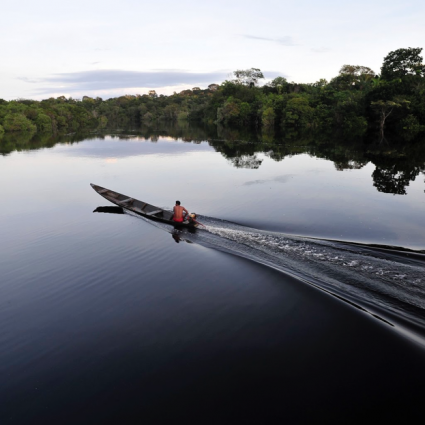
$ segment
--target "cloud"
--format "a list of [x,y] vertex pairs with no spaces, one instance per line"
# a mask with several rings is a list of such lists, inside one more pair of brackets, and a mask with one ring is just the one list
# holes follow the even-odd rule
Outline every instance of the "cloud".
[[42,94],[56,92],[65,92],[69,93],[74,92],[118,89],[135,88],[157,88],[170,86],[205,84],[223,81],[226,77],[227,73],[221,72],[197,73],[179,70],[134,71],[116,70],[93,70],[79,72],[55,74],[49,77],[40,79],[36,81],[21,76],[20,80],[32,83],[37,83],[41,87],[37,89],[38,94]]
[[18,80],[28,83],[38,83],[38,80],[32,79],[25,77],[17,77]]
[[267,182],[270,180],[252,180],[254,181],[249,181],[244,183],[243,185],[245,186],[249,186],[258,184],[262,184]]
[[297,45],[291,36],[286,36],[278,38],[272,38],[264,37],[249,35],[243,35],[243,37],[250,39],[273,42],[284,46],[293,46]]
[[[158,134],[154,138],[153,135],[147,137],[137,135],[131,136],[120,134],[109,134],[102,138],[95,135],[89,143],[80,143],[75,145],[75,149],[63,151],[63,156],[95,158],[102,158],[105,164],[111,164],[119,163],[120,159],[141,156],[154,155],[169,156],[184,155],[191,152],[204,152],[211,151],[211,147],[206,143],[195,144],[193,143],[185,143],[174,139],[170,140],[165,136]],[[126,140],[126,144],[121,142]]]
[[245,186],[249,186],[254,185],[267,183],[274,182],[282,183],[286,183],[295,176],[292,174],[286,174],[288,175],[284,175],[278,176],[272,179],[264,180],[258,180],[248,181],[243,184]]
[[281,183],[285,183],[289,181],[290,179],[294,177],[294,175],[292,174],[286,174],[288,175],[283,175],[275,177],[274,180],[275,181]]
[[[205,86],[212,83],[220,83],[226,79],[232,79],[233,75],[223,71],[200,73],[191,72],[179,69],[155,69],[157,70],[145,71],[105,70],[96,70],[68,73],[55,74],[45,78],[33,79],[25,77],[16,77],[20,80],[35,86],[35,96],[48,96],[73,95],[78,97],[93,93],[102,97],[115,97],[123,94],[140,93],[141,89],[161,89],[166,92],[171,92],[180,88],[188,88],[196,86]],[[275,71],[264,71],[266,81],[285,74]]]

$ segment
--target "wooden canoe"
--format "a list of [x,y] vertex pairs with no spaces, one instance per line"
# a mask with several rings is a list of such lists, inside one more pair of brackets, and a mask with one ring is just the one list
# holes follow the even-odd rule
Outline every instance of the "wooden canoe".
[[172,211],[168,211],[128,196],[91,183],[92,188],[99,194],[106,199],[116,205],[151,220],[158,221],[181,227],[189,227],[193,228],[198,226],[197,225],[189,222],[177,223],[171,220],[173,215]]

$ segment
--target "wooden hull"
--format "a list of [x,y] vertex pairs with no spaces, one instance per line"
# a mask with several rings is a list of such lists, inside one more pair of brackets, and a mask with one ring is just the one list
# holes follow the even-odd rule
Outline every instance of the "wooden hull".
[[198,225],[187,222],[177,223],[171,220],[174,213],[171,212],[144,202],[94,184],[91,184],[92,188],[103,197],[114,204],[122,208],[133,212],[150,220],[163,222],[169,224],[179,227],[183,227],[196,228]]

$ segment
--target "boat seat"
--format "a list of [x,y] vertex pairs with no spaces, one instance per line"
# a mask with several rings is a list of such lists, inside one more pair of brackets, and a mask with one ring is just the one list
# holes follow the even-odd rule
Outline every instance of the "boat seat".
[[109,191],[109,189],[101,189],[103,190],[99,190],[98,193],[101,194],[105,193]]
[[151,212],[147,212],[146,215],[150,215],[148,216],[154,215],[158,213],[164,211],[161,209],[157,209],[159,210],[155,210]]
[[124,203],[129,203],[135,200],[132,198],[128,198],[120,201],[117,202]]
[[144,212],[144,208],[149,204],[145,203],[142,203],[142,206],[140,208],[136,206],[133,205],[132,210],[137,212],[147,214]]

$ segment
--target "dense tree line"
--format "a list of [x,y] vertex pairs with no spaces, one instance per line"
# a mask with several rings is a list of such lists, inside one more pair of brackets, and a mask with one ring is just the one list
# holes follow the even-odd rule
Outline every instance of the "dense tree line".
[[74,132],[88,128],[114,128],[155,124],[159,121],[193,121],[220,125],[225,127],[238,126],[250,126],[263,129],[264,134],[279,127],[288,132],[309,131],[324,134],[339,134],[347,138],[363,137],[368,134],[382,142],[389,135],[400,140],[411,141],[425,132],[425,68],[420,48],[406,48],[391,52],[385,57],[379,75],[366,66],[344,65],[337,76],[330,81],[322,80],[312,84],[298,84],[279,77],[261,87],[259,83],[264,77],[259,69],[239,70],[234,72],[234,80],[224,81],[221,85],[211,84],[205,91],[197,87],[168,96],[158,95],[153,90],[144,95],[128,95],[106,100],[84,96],[82,101],[64,97],[52,98],[42,101],[20,100],[8,102],[0,99],[0,137],[5,132],[20,131],[46,133]]

